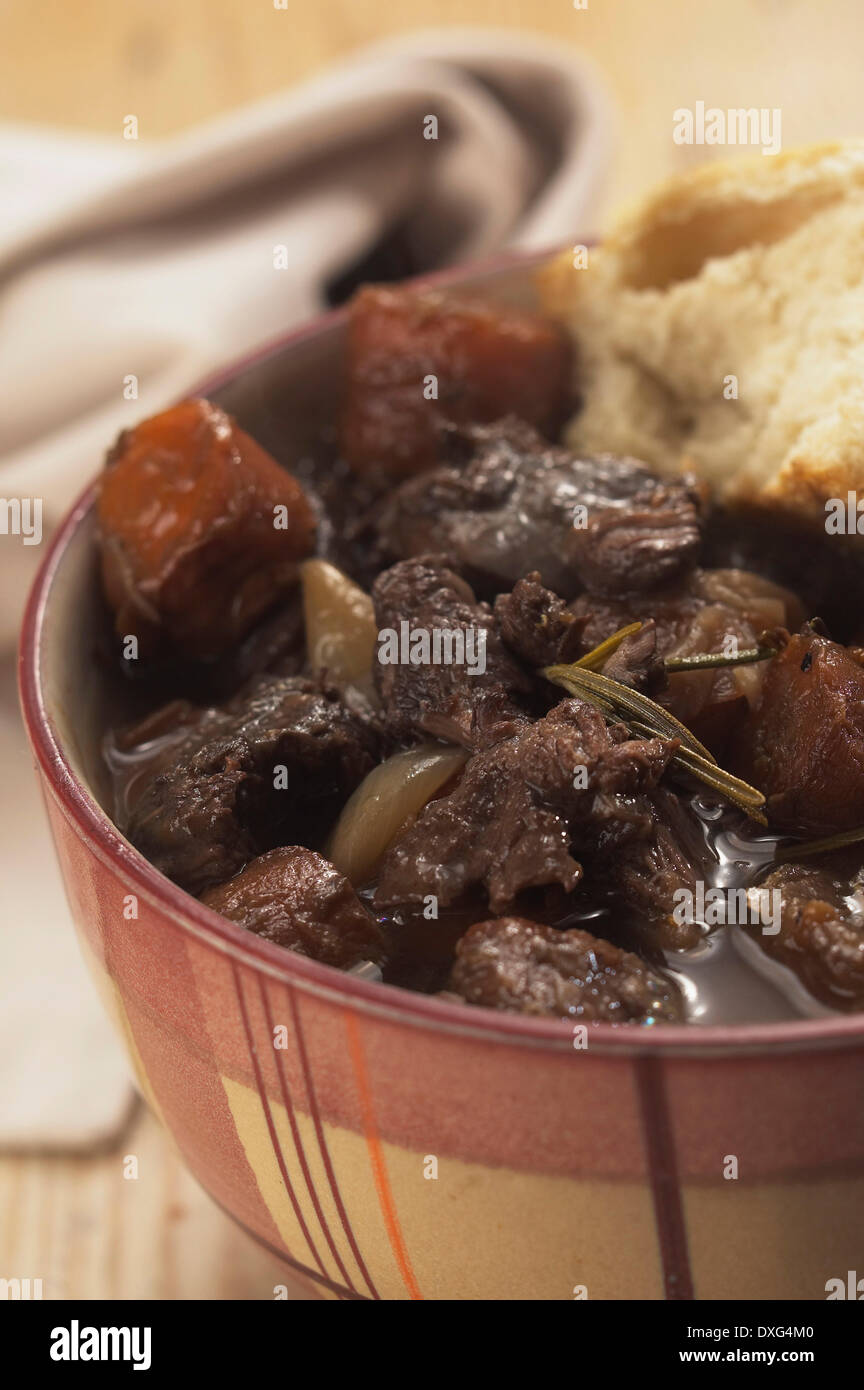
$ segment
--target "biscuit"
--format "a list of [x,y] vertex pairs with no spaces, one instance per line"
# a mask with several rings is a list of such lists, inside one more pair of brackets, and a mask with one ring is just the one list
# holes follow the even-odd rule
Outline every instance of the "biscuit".
[[603,244],[589,251],[586,266],[575,269],[572,252],[558,257],[539,274],[544,310],[565,322],[576,341],[582,409],[568,427],[567,442],[580,451],[608,451],[637,456],[664,473],[693,468],[726,505],[742,504],[824,522],[826,499],[856,491],[864,496],[864,139],[705,166],[666,183],[623,216]]

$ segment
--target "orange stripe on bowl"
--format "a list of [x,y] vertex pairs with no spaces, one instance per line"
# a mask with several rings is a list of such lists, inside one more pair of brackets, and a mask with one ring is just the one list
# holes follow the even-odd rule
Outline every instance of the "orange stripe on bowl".
[[343,1017],[354,1074],[361,1105],[365,1137],[377,1193],[390,1245],[401,1275],[412,1300],[423,1300],[411,1263],[400,1227],[375,1118],[371,1092],[359,1029],[354,1015],[343,1010]]

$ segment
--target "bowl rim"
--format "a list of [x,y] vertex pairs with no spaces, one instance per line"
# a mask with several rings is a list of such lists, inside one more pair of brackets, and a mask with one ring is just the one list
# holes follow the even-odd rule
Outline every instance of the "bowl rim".
[[[291,952],[258,937],[210,909],[165,877],[126,840],[72,769],[51,712],[42,681],[46,625],[53,587],[67,550],[95,506],[96,478],[86,487],[53,534],[30,591],[22,620],[18,665],[19,691],[24,723],[36,761],[65,817],[100,861],[181,930],[281,982],[336,1003],[433,1032],[560,1052],[573,1052],[575,1020],[539,1018],[481,1008],[358,977]],[[706,1025],[659,1024],[638,1029],[600,1023],[589,1026],[587,1054],[633,1057],[667,1054],[677,1057],[744,1056],[844,1048],[864,1045],[863,1013],[765,1023]],[[345,324],[345,306],[326,312],[259,347],[211,375],[188,395],[205,395],[218,389],[252,366]],[[428,275],[407,283],[451,285],[499,270],[541,263],[549,253],[513,253]]]

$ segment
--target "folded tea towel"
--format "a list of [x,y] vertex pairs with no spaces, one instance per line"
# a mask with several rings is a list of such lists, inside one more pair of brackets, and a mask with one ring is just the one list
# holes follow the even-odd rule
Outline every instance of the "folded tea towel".
[[[91,475],[118,429],[176,399],[212,371],[313,313],[364,274],[414,273],[507,248],[535,249],[588,235],[596,224],[596,199],[607,158],[610,117],[604,90],[577,52],[530,36],[457,29],[420,34],[376,45],[304,85],[168,140],[156,140],[129,115],[115,137],[93,139],[0,126],[0,499],[40,499],[43,543],[36,543],[38,509],[20,514],[31,535],[0,534],[0,647],[12,643],[23,595],[52,525]],[[100,1135],[126,1104],[115,1079],[94,1076],[94,1025],[55,1008],[59,986],[43,963],[69,948],[69,932],[55,889],[10,862],[3,868],[5,907],[0,932],[0,1143],[75,1144]],[[14,802],[18,838],[48,856],[47,833],[34,805],[29,829],[22,826],[18,791],[7,777],[0,795]],[[38,1023],[22,1028],[29,1008]]]

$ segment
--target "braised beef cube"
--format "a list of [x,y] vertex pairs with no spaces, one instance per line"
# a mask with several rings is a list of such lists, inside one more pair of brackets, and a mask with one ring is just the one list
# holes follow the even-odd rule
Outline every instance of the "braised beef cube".
[[581,878],[581,868],[570,849],[599,852],[652,829],[651,808],[644,794],[655,786],[677,748],[676,741],[630,739],[622,725],[607,727],[602,714],[578,699],[564,700],[545,717],[470,759],[455,790],[427,805],[416,820],[390,848],[382,863],[374,902],[381,908],[424,900],[434,894],[441,908],[456,902],[476,884],[485,887],[493,913],[506,909],[525,888],[554,884],[571,891]]
[[495,619],[503,641],[518,658],[530,667],[538,670],[549,665],[572,662],[584,654],[582,634],[585,623],[569,611],[565,601],[543,586],[537,571],[516,582],[511,592],[497,596],[494,607]]
[[469,585],[448,567],[444,556],[425,556],[393,566],[376,579],[372,593],[379,639],[373,674],[391,735],[409,743],[427,734],[477,750],[509,735],[527,721],[526,702],[534,684],[502,644],[488,605],[478,603]]
[[[577,614],[565,602],[539,582],[539,576],[536,572],[517,582],[511,593],[497,596],[494,606],[496,622],[505,644],[530,668],[541,671],[548,666],[575,663],[588,654],[584,633],[589,621],[585,613]],[[654,693],[665,688],[668,683],[662,658],[657,654],[656,624],[648,618],[637,631],[624,638],[611,654],[592,668],[633,689]]]
[[[377,761],[381,750],[379,730],[369,713],[344,705],[335,692],[299,678],[266,677],[222,708],[199,710],[195,718],[183,702],[178,705],[179,733],[166,744],[167,730],[153,743],[148,739],[137,751],[127,743],[126,756],[136,767],[136,775],[117,811],[118,824],[135,846],[159,869],[193,895],[229,879],[262,851],[301,839],[313,844],[322,842],[348,796]],[[142,732],[152,736],[152,722]]]
[[778,829],[810,835],[827,835],[864,824],[864,669],[839,645],[807,628],[792,638],[781,653],[767,665],[761,701],[742,743],[741,762],[745,775],[766,795],[769,824]]
[[456,946],[456,962],[447,989],[472,1004],[529,1015],[562,1017],[577,1022],[635,1023],[676,1022],[683,1020],[683,1003],[676,986],[659,971],[650,967],[637,956],[579,929],[562,930],[517,917],[506,917],[474,924]]
[[118,635],[138,637],[143,654],[150,654],[166,641],[184,658],[211,659],[223,653],[248,632],[258,619],[296,584],[298,561],[312,550],[316,529],[316,515],[300,484],[220,410],[204,400],[188,400],[122,433],[108,460],[99,485],[98,514],[102,577]]
[[587,871],[587,882],[601,884],[610,901],[613,916],[633,918],[652,945],[668,951],[689,949],[697,945],[707,929],[681,912],[676,892],[687,888],[695,901],[698,881],[709,882],[716,871],[716,861],[706,847],[699,823],[675,793],[659,786],[647,799],[650,809],[651,825],[645,834],[631,839],[594,860]]
[[439,458],[439,426],[445,420],[463,423],[490,421],[511,412],[552,434],[562,425],[570,409],[571,349],[566,335],[557,325],[534,315],[478,302],[449,299],[435,293],[370,286],[360,291],[351,302],[348,330],[347,396],[341,433],[344,456],[358,472],[408,476],[431,467]]
[[[764,630],[800,622],[800,607],[794,595],[763,577],[740,570],[697,570],[676,586],[614,599],[581,594],[570,606],[583,628],[582,640],[586,649],[592,649],[621,628],[635,621],[655,625],[655,656],[660,660],[710,653],[730,654],[758,647]],[[650,677],[642,688],[690,728],[722,762],[737,731],[744,726],[749,710],[757,704],[769,663],[765,661],[741,666],[671,673],[663,685]],[[606,664],[603,672],[617,679],[621,657]],[[628,645],[624,656],[634,648]]]
[[567,599],[586,588],[600,595],[649,590],[677,579],[695,565],[701,540],[699,498],[688,481],[662,481],[638,461],[606,455],[582,458],[544,441],[529,425],[510,417],[496,424],[466,430],[461,445],[457,437],[452,448],[471,449],[467,463],[447,464],[400,485],[385,508],[378,524],[383,551],[403,559],[428,550],[430,534],[467,577],[481,587],[509,589],[528,573],[537,572],[543,585]]
[[323,856],[300,846],[279,847],[253,860],[242,871],[226,883],[207,891],[201,899],[206,905],[264,939],[325,964],[348,970],[363,961],[382,962],[384,954],[384,938],[378,923],[360,901],[350,883]]
[[812,994],[833,1008],[852,1011],[864,1009],[864,902],[848,881],[843,882],[824,869],[790,863],[773,871],[759,885],[760,890],[780,890],[780,933],[768,934],[754,926],[750,931],[767,954],[795,972]]

